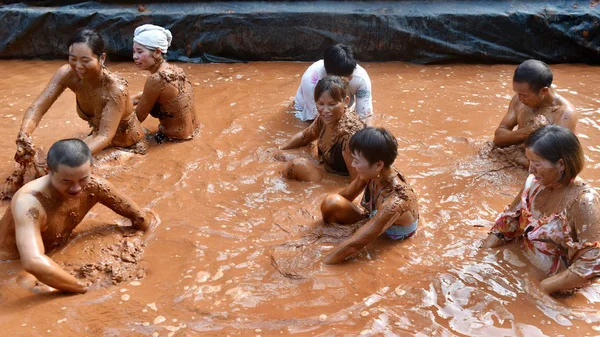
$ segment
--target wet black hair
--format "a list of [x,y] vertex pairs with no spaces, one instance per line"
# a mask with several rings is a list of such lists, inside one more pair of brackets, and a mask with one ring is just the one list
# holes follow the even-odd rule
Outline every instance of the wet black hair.
[[85,43],[92,51],[97,57],[101,57],[101,56],[105,51],[105,44],[103,39],[98,32],[92,29],[78,29],[68,42],[69,47],[76,43]]
[[513,78],[513,82],[527,83],[532,91],[533,91],[537,94],[542,88],[546,87],[550,88],[553,80],[553,74],[548,65],[542,61],[531,59],[523,62],[516,68]]
[[353,56],[353,52],[352,47],[341,44],[338,44],[331,46],[325,51],[324,58],[324,66],[327,74],[331,75],[344,76],[346,77],[352,75],[355,69],[357,64]]
[[576,177],[583,169],[585,163],[585,159],[583,149],[578,138],[572,131],[565,127],[557,125],[547,125],[536,130],[528,136],[525,142],[525,147],[539,156],[555,164],[562,158],[566,169],[559,183],[567,183]]
[[86,143],[78,139],[71,138],[58,141],[53,144],[48,152],[47,159],[47,165],[51,172],[57,172],[59,166],[64,165],[73,168],[78,167],[89,161],[91,164],[92,160],[92,155],[90,150]]
[[397,148],[398,146],[396,138],[387,130],[381,127],[367,127],[360,130],[352,136],[349,143],[350,149],[352,153],[359,153],[372,165],[380,161],[382,161],[386,167],[392,166],[397,156]]
[[319,80],[315,88],[314,95],[315,102],[318,101],[320,96],[325,92],[329,92],[332,98],[338,102],[343,101],[348,95],[348,81],[344,78],[337,76],[327,76]]

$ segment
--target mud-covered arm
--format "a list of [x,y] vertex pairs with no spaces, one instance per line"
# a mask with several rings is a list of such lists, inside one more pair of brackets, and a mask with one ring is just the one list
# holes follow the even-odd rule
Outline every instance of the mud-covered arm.
[[24,114],[20,130],[27,135],[30,135],[38,125],[44,114],[48,111],[51,106],[67,87],[66,82],[71,70],[70,66],[67,64],[59,68],[55,73],[43,91],[28,108]]
[[502,221],[507,221],[511,214],[516,214],[521,204],[522,196],[524,189],[521,189],[506,210],[499,214],[496,220],[496,224],[492,227],[491,231],[488,235],[483,244],[483,248],[493,248],[498,247],[507,243],[511,241],[511,239],[505,237],[505,232],[503,234]]
[[589,190],[579,196],[567,213],[567,218],[571,231],[571,236],[574,242],[567,241],[568,249],[568,257],[570,264],[568,269],[542,281],[541,285],[543,289],[550,293],[558,291],[571,289],[588,284],[590,278],[600,276],[600,199],[597,193],[593,190]]
[[282,150],[292,149],[304,146],[315,140],[317,140],[324,125],[320,117],[317,117],[311,124],[311,125],[302,131],[296,134],[283,145],[281,147]]
[[533,130],[529,127],[524,127],[513,131],[514,127],[518,125],[518,113],[517,108],[519,104],[518,96],[516,94],[510,102],[508,110],[495,132],[493,141],[496,146],[503,147],[520,144],[524,142],[528,136]]
[[86,286],[64,270],[45,254],[45,249],[41,234],[41,230],[46,224],[46,215],[44,210],[37,199],[29,194],[22,196],[17,196],[12,202],[11,206],[15,224],[15,228],[16,240],[23,268],[41,282],[49,286],[66,292],[79,293],[84,293],[88,290]]
[[342,262],[359,251],[374,240],[386,230],[395,223],[395,222],[404,212],[408,211],[408,206],[405,201],[396,196],[390,196],[383,204],[381,210],[364,225],[357,230],[351,237],[343,242],[337,247],[324,259],[323,263],[328,264],[336,264]]
[[358,196],[365,188],[368,182],[363,180],[358,176],[352,180],[351,183],[338,193],[338,194],[346,199],[351,202],[355,200]]
[[127,109],[131,109],[131,104],[129,94],[126,86],[119,84],[114,86],[109,94],[105,105],[102,110],[101,117],[99,123],[98,132],[88,137],[84,140],[90,149],[92,154],[96,154],[109,146],[116,134],[122,117],[126,112]]
[[135,112],[139,121],[142,122],[145,120],[150,113],[152,109],[157,102],[160,95],[165,86],[165,85],[157,76],[157,74],[149,77],[146,82],[144,88],[142,95],[140,97],[135,109]]
[[131,220],[133,226],[144,231],[148,230],[152,219],[150,214],[142,209],[132,200],[115,187],[112,183],[104,179],[94,176],[93,178],[96,185],[97,200],[103,205],[109,208],[116,213]]

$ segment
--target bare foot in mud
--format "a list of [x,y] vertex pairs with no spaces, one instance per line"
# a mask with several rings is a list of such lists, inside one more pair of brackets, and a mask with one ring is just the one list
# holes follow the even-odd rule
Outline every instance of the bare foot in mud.
[[97,170],[101,170],[111,168],[118,167],[122,165],[130,159],[137,155],[135,153],[122,150],[114,148],[110,148],[102,151],[94,156],[93,164],[93,168]]
[[290,153],[284,152],[280,150],[276,150],[274,154],[273,153],[273,158],[278,161],[283,162],[288,162],[292,160],[298,156],[295,155]]
[[58,290],[42,283],[37,280],[32,274],[28,273],[23,270],[21,270],[18,274],[16,282],[23,288],[35,293],[39,294],[44,293],[57,292]]

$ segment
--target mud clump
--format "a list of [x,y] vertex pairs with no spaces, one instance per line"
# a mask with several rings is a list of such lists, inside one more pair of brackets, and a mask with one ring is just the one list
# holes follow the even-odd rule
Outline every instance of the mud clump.
[[103,286],[116,285],[122,282],[143,278],[146,273],[144,268],[141,263],[144,253],[145,244],[140,237],[125,237],[121,242],[99,248],[97,262],[78,264],[64,263],[63,268],[79,279],[94,283],[98,283]]

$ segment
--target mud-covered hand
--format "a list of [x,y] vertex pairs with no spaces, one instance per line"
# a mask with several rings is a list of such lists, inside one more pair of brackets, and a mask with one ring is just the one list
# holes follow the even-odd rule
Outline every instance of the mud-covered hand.
[[16,141],[17,149],[15,156],[15,161],[20,164],[28,163],[33,159],[36,153],[35,148],[33,144],[32,137],[28,135],[24,132],[19,132],[18,136]]
[[534,131],[546,125],[550,124],[550,123],[546,117],[547,116],[542,115],[538,115],[530,122],[529,127]]
[[160,224],[160,219],[158,215],[152,210],[148,208],[145,208],[142,210],[143,214],[143,218],[138,221],[132,223],[133,226],[142,230],[148,232],[152,230]]

